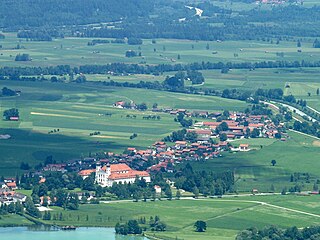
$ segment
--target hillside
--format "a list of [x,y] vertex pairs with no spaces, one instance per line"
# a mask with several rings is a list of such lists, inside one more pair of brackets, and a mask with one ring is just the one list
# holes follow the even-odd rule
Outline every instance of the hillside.
[[89,0],[66,0],[68,1],[60,0],[0,0],[0,27],[35,27],[46,25],[62,25],[85,24],[120,20],[124,18],[143,16],[145,15],[153,9],[153,0],[132,0],[128,1],[124,0]]

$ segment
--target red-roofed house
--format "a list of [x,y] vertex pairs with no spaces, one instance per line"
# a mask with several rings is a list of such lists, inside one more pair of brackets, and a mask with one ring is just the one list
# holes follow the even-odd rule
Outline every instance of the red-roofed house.
[[239,151],[249,151],[249,144],[240,144],[239,149]]
[[5,184],[7,185],[7,187],[12,190],[18,189],[17,188],[16,182],[9,182]]
[[82,177],[84,179],[85,179],[91,175],[91,174],[97,170],[93,169],[85,169],[87,170],[82,170],[78,172],[78,175]]
[[146,182],[150,182],[151,181],[149,173],[145,171],[138,171],[131,169],[128,165],[124,164],[113,164],[102,167],[99,163],[96,166],[96,177],[95,182],[104,187],[111,187],[113,183],[134,183],[136,178],[136,177],[143,178]]

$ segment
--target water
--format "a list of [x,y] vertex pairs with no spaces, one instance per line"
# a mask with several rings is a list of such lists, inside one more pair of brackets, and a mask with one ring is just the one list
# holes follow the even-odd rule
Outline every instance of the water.
[[49,228],[49,229],[29,227],[9,227],[7,228],[0,228],[0,239],[9,240],[54,240],[103,240],[146,240],[148,239],[143,237],[127,236],[122,236],[116,235],[113,228],[78,228],[74,231],[54,231]]

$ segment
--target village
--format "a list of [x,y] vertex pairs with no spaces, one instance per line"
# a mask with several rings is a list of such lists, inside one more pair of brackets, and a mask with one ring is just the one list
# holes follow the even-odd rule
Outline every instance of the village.
[[[284,123],[275,124],[268,115],[253,115],[248,113],[238,112],[224,113],[226,112],[190,111],[183,109],[161,109],[154,106],[151,111],[153,113],[161,112],[176,116],[182,115],[183,117],[197,119],[192,125],[185,130],[189,134],[193,137],[188,139],[183,138],[175,141],[165,141],[161,139],[145,149],[138,149],[134,147],[129,147],[122,152],[124,153],[104,152],[103,157],[89,157],[78,159],[72,159],[64,163],[51,163],[47,164],[40,170],[31,174],[37,175],[42,183],[46,181],[44,175],[51,172],[59,172],[63,173],[72,172],[77,173],[83,180],[94,174],[95,176],[95,183],[103,187],[110,187],[115,183],[134,183],[137,177],[144,179],[147,183],[151,182],[151,175],[161,172],[173,173],[178,165],[184,162],[191,161],[206,161],[209,159],[223,157],[223,152],[244,152],[257,150],[248,144],[242,143],[238,143],[238,140],[249,138],[276,138],[282,141],[286,141],[287,135],[280,130],[283,129]],[[0,203],[8,205],[12,202],[19,202],[23,203],[26,199],[26,195],[16,192],[18,184],[14,178],[2,179],[0,191]],[[118,101],[113,106],[117,108],[129,108],[139,111],[136,104],[132,102],[130,104],[123,101]],[[92,193],[91,198],[96,197]],[[41,199],[40,205],[44,202]]]

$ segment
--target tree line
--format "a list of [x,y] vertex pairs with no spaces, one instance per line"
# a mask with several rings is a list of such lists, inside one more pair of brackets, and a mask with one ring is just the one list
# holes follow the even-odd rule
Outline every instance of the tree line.
[[268,239],[273,239],[294,240],[308,240],[319,239],[320,233],[320,227],[318,226],[313,226],[301,228],[298,228],[295,226],[284,229],[276,226],[267,226],[262,229],[258,229],[254,227],[249,228],[240,232],[236,237],[236,240],[245,240]]
[[201,76],[194,75],[192,71],[209,70],[234,69],[247,69],[251,70],[263,68],[289,68],[312,67],[320,67],[320,61],[272,61],[250,62],[206,62],[196,62],[188,64],[169,64],[147,65],[136,64],[116,63],[112,63],[104,65],[83,65],[78,67],[74,67],[69,65],[63,65],[40,67],[0,67],[0,77],[11,77],[9,78],[17,81],[19,76],[50,75],[81,74],[105,74],[109,72],[128,74],[148,74],[159,75],[165,72],[174,72],[183,71],[191,73],[187,77],[195,78],[197,83],[202,83]]

